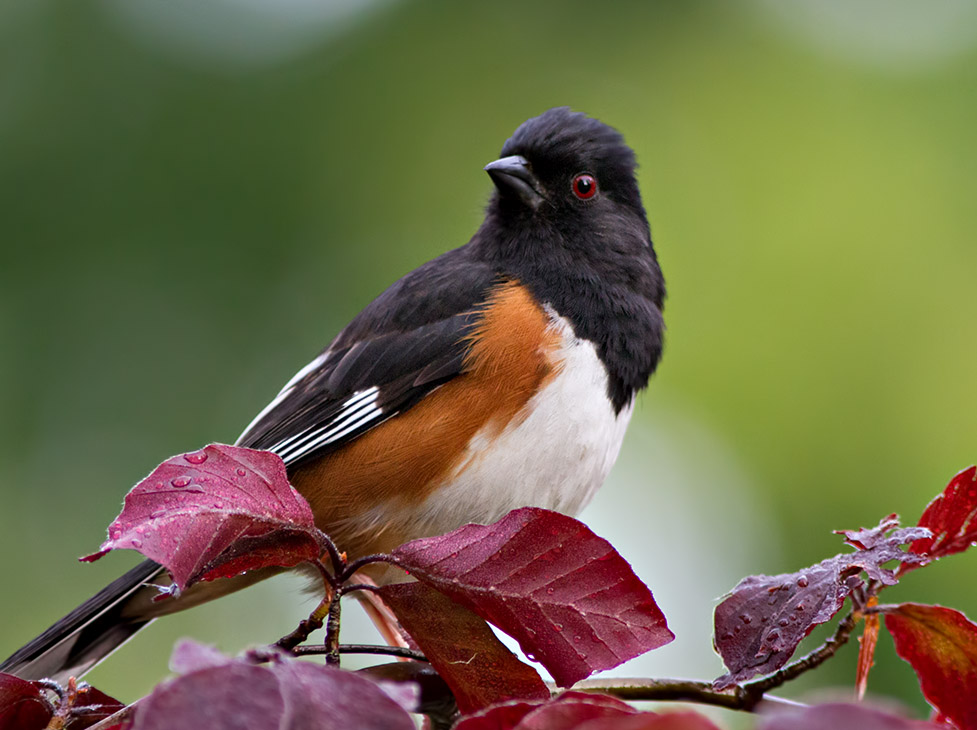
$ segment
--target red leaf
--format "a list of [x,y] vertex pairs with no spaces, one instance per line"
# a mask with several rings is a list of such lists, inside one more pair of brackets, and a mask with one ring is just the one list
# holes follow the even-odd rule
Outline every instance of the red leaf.
[[312,730],[340,729],[413,730],[414,724],[406,711],[373,682],[362,676],[331,667],[281,658],[270,665],[257,666],[238,659],[227,659],[224,666],[210,666],[162,683],[141,703],[135,715],[133,730],[171,730],[176,727],[222,729],[291,727]]
[[451,730],[510,730],[516,727],[521,720],[532,711],[542,705],[544,701],[512,701],[496,705],[490,707],[462,718]]
[[911,720],[860,704],[838,704],[817,705],[799,709],[785,709],[772,714],[760,723],[757,730],[824,730],[828,727],[832,730],[935,730],[938,726],[925,722]]
[[216,444],[199,451],[169,458],[130,491],[120,516],[109,526],[109,539],[102,544],[99,552],[81,559],[90,562],[115,549],[134,549],[166,567],[181,590],[198,581],[233,576],[245,571],[271,566],[290,567],[318,557],[321,553],[310,507],[289,484],[283,462],[273,453]]
[[74,715],[67,726],[67,730],[84,730],[123,709],[125,704],[90,686],[82,690],[79,690],[74,703],[75,708],[86,708],[86,712]]
[[680,712],[665,714],[642,712],[619,700],[605,695],[576,692],[566,692],[548,701],[514,702],[497,705],[462,719],[453,730],[719,730],[708,719],[694,712]]
[[46,727],[54,712],[54,708],[41,690],[36,684],[5,673],[0,673],[0,730],[40,730]]
[[898,581],[893,572],[880,566],[892,560],[916,562],[923,558],[900,550],[900,545],[918,538],[922,531],[918,528],[893,529],[898,523],[890,515],[875,528],[844,532],[847,542],[858,548],[854,553],[842,554],[795,573],[772,576],[762,575],[750,576],[741,581],[716,609],[714,616],[714,643],[729,671],[713,683],[719,690],[762,673],[772,672],[785,665],[802,639],[816,626],[829,620],[837,613],[852,590],[864,582],[858,575],[863,571],[873,579],[890,586]]
[[659,714],[648,712],[639,713],[623,718],[610,719],[606,718],[600,718],[583,723],[575,730],[720,730],[717,726],[704,716],[695,712],[671,712],[664,714]]
[[[924,511],[918,523],[919,527],[928,528],[933,535],[919,539],[910,544],[910,551],[925,556],[929,560],[964,551],[977,541],[977,466],[972,466],[954,476],[943,492],[932,501]],[[919,565],[903,565],[900,572],[905,572]]]
[[616,666],[629,659],[667,643],[674,638],[651,593],[609,543],[593,534],[585,525],[565,515],[537,508],[516,509],[491,526],[468,525],[445,535],[413,541],[397,548],[393,553],[407,570],[516,638],[527,656],[538,658],[561,686],[568,686],[594,672]]
[[462,719],[453,730],[537,730],[574,730],[582,723],[589,720],[610,718],[619,721],[639,712],[623,701],[606,695],[577,692],[566,692],[554,698],[543,700],[512,702],[496,705]]
[[[856,695],[859,700],[863,699],[866,691],[869,673],[874,664],[874,657],[880,626],[879,616],[875,613],[866,614],[863,634],[859,639],[860,648],[857,665],[856,678]],[[878,600],[876,596],[872,596],[866,604],[870,607],[878,606]]]
[[421,583],[390,584],[380,589],[382,597],[452,691],[461,712],[467,714],[493,704],[515,699],[549,699],[550,692],[536,671],[522,662],[501,643],[483,619],[439,592]]
[[961,730],[977,730],[977,643],[977,626],[956,610],[943,607],[905,603],[888,609],[885,613],[885,625],[892,635],[897,653],[912,666],[918,677],[923,694],[935,708]]

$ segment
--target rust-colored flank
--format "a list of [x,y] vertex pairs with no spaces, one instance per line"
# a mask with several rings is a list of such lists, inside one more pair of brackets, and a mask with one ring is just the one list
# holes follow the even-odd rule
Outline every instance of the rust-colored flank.
[[[412,407],[323,458],[297,468],[291,482],[311,504],[317,524],[353,557],[392,549],[405,540],[410,525],[396,523],[399,510],[407,521],[411,506],[419,504],[456,471],[474,434],[479,433],[490,438],[526,416],[524,408],[554,370],[550,355],[559,345],[559,333],[552,327],[548,316],[519,282],[508,281],[495,286],[480,309],[482,315],[468,338],[470,345],[464,373],[444,384]],[[357,515],[366,517],[370,510],[383,504],[389,506],[381,535]]]

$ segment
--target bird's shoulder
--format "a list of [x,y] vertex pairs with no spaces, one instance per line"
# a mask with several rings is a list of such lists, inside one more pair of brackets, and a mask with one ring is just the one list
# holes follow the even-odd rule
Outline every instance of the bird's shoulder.
[[497,265],[475,258],[466,247],[447,252],[419,267],[392,284],[357,315],[322,353],[295,375],[268,406],[253,421],[238,440],[241,445],[275,451],[291,466],[335,449],[407,409],[441,385],[462,373],[468,367],[479,323],[484,320],[485,307],[494,302],[492,292],[507,282]]

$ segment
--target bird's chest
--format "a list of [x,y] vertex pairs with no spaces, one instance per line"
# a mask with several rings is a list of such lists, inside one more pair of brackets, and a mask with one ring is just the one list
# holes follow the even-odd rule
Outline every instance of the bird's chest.
[[608,397],[608,376],[592,342],[577,338],[568,322],[550,313],[550,325],[558,334],[558,346],[547,355],[553,370],[540,389],[501,430],[488,425],[470,438],[465,454],[438,489],[416,508],[413,516],[421,534],[438,534],[470,521],[493,522],[510,510],[525,506],[538,506],[574,515],[584,508],[606,477],[618,455],[634,404],[629,403],[617,414]]

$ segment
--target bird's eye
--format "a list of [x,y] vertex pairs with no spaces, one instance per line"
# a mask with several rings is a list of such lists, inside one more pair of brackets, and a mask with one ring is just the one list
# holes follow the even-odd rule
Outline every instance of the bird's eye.
[[597,182],[594,176],[584,173],[574,176],[572,183],[572,190],[576,197],[582,200],[587,200],[593,198],[597,192]]

